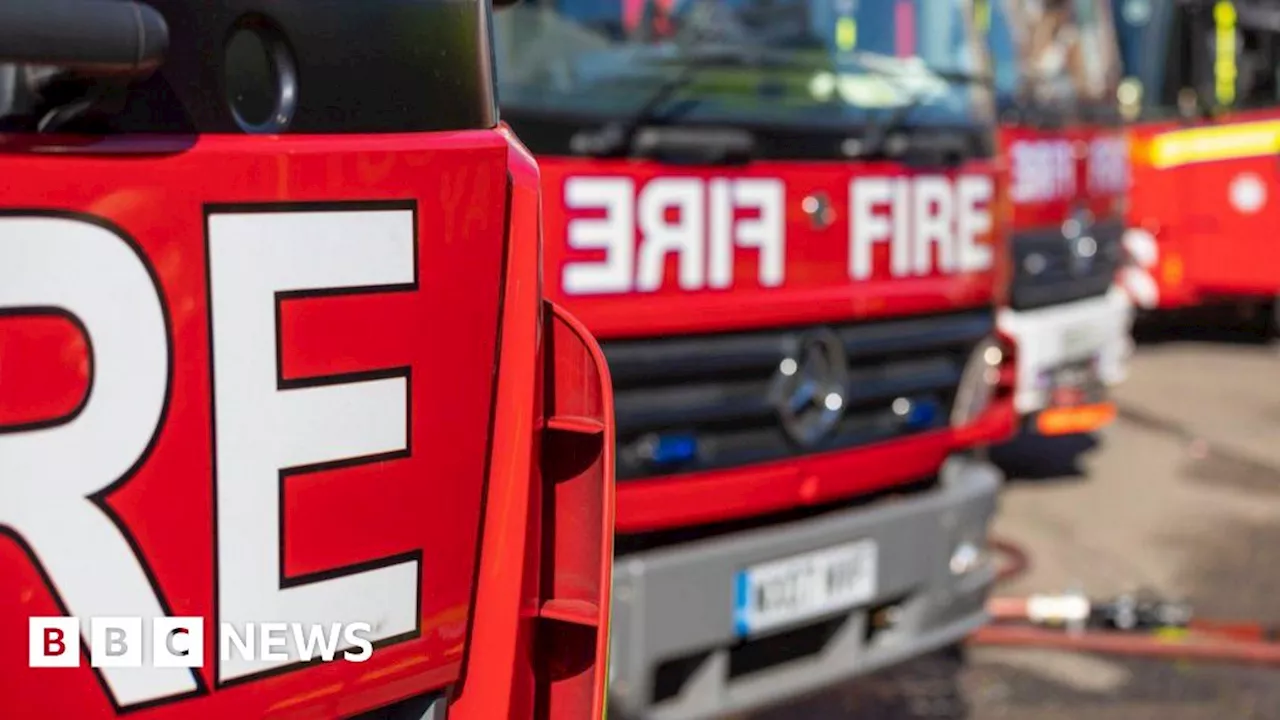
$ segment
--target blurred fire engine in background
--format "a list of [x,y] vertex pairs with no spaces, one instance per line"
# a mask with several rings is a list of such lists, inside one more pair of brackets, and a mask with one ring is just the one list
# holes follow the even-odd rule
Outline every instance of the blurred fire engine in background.
[[1253,311],[1270,333],[1276,330],[1276,299],[1280,294],[1280,247],[1272,240],[1280,223],[1280,126],[1280,6],[1256,0],[1117,0],[1114,14],[1121,43],[1125,77],[1120,94],[1131,128],[1134,182],[1129,205],[1129,228],[1124,243],[1133,263],[1124,282],[1142,308],[1164,310],[1227,301]]
[[1018,350],[1016,407],[1030,431],[1053,435],[1094,431],[1109,422],[1116,414],[1107,390],[1125,378],[1131,351],[1132,303],[1116,281],[1123,260],[1124,202],[1129,176],[1127,145],[1116,104],[1116,90],[1120,77],[1119,55],[1108,0],[980,0],[975,7],[978,25],[985,29],[996,75],[1001,155],[1009,168],[1012,209],[1012,277],[999,327],[1015,339]]

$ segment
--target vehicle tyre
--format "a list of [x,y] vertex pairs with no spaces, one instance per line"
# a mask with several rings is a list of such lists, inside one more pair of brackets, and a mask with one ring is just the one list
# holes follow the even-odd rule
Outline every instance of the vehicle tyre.
[[1247,329],[1251,334],[1255,334],[1260,341],[1268,345],[1277,345],[1280,341],[1280,297],[1275,297],[1256,302],[1252,307],[1253,312],[1248,319]]

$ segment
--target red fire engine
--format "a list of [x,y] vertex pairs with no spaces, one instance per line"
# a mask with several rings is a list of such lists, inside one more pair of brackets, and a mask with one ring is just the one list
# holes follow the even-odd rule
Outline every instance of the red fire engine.
[[503,116],[537,155],[546,185],[546,279],[551,295],[571,309],[601,341],[613,379],[618,425],[618,498],[610,709],[632,716],[690,719],[755,708],[956,642],[984,621],[983,603],[992,574],[982,549],[1000,478],[973,450],[1012,433],[1013,348],[997,336],[993,303],[1005,252],[1001,233],[1005,199],[995,163],[992,92],[971,75],[986,73],[968,7],[949,0],[703,1],[542,0],[498,17],[497,60]]
[[1128,182],[1128,151],[1115,98],[1121,65],[1107,0],[983,0],[977,7],[979,25],[985,26],[997,79],[1001,154],[1009,165],[1012,208],[1012,278],[999,326],[1015,339],[1019,350],[1016,407],[1028,420],[1028,429],[1048,434],[1092,431],[1111,421],[1115,410],[1107,398],[1109,388],[1124,379],[1131,350],[1132,303],[1115,281],[1122,261],[1123,203]]
[[[540,294],[539,169],[497,117],[486,2],[363,2],[8,0],[0,5],[0,348],[0,694],[4,718],[161,718],[348,717],[466,719],[599,718],[603,711],[611,557],[613,425],[608,374],[598,348],[579,323]],[[329,657],[283,626],[325,634],[339,625],[365,632],[328,637]],[[232,635],[249,648],[227,650]]]
[[1161,2],[1130,0],[1117,2],[1116,17],[1124,52],[1126,81],[1121,93],[1135,122],[1131,131],[1134,182],[1129,211],[1132,227],[1124,241],[1133,260],[1126,282],[1144,309],[1168,309],[1223,300],[1243,302],[1274,318],[1275,299],[1280,293],[1280,249],[1270,240],[1280,219],[1280,164],[1280,88],[1274,70],[1280,59],[1280,8],[1268,2],[1238,0]]

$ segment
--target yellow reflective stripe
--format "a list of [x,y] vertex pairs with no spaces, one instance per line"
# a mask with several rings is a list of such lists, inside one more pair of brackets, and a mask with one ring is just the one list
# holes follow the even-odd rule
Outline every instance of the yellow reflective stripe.
[[852,17],[846,16],[842,16],[837,20],[836,29],[836,42],[838,50],[847,52],[853,50],[857,42],[857,29],[856,22]]
[[1195,163],[1255,157],[1280,153],[1280,120],[1273,120],[1173,131],[1157,135],[1152,140],[1149,152],[1150,163],[1156,170]]
[[1170,643],[1178,643],[1185,642],[1190,636],[1188,629],[1175,627],[1164,627],[1157,630],[1153,635],[1160,641]]
[[990,30],[992,18],[992,9],[990,0],[975,0],[974,7],[975,25],[979,34],[986,35]]
[[1214,7],[1213,14],[1215,23],[1216,55],[1214,66],[1215,89],[1218,103],[1223,106],[1230,106],[1235,102],[1237,73],[1236,58],[1236,35],[1237,13],[1231,0],[1219,0]]

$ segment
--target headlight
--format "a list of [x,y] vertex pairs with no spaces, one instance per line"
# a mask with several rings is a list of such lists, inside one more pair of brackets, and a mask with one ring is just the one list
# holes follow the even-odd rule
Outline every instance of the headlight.
[[1070,217],[1064,221],[1061,229],[1064,237],[1070,240],[1074,240],[1088,234],[1092,229],[1096,219],[1092,212],[1086,208],[1077,208],[1072,212]]
[[989,406],[995,394],[1000,378],[1000,366],[1004,358],[1004,353],[998,341],[992,337],[987,337],[975,347],[967,361],[962,374],[951,416],[951,423],[953,427],[965,426],[975,421]]
[[1138,227],[1126,229],[1122,237],[1122,244],[1129,262],[1141,268],[1148,269],[1153,268],[1157,265],[1159,257],[1159,247],[1155,236],[1148,230]]

